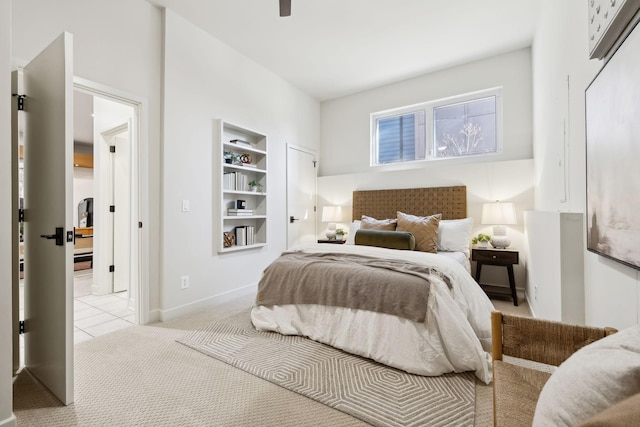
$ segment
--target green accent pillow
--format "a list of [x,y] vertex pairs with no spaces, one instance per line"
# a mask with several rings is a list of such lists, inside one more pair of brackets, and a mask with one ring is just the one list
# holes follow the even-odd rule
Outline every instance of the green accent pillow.
[[380,247],[392,249],[409,250],[414,250],[416,245],[415,239],[412,233],[408,232],[366,229],[359,229],[355,235],[355,244],[360,245]]

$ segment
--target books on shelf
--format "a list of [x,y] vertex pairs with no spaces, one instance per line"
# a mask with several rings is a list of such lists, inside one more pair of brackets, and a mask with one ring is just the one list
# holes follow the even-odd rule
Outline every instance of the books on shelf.
[[253,214],[253,210],[251,209],[228,209],[227,212],[228,216],[252,216]]
[[247,147],[251,147],[252,144],[248,141],[243,140],[239,139],[234,139],[229,141],[231,143],[239,145],[242,145]]
[[244,246],[251,245],[255,244],[255,227],[248,225],[241,225],[243,226],[238,226],[234,228],[235,238],[235,246]]
[[240,191],[247,191],[249,179],[246,175],[239,172],[224,172],[223,179],[223,190]]

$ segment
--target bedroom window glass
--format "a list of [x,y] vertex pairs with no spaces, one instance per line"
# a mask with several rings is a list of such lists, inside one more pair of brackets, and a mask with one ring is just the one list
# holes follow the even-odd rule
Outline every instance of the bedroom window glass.
[[377,163],[381,164],[416,160],[425,158],[425,146],[424,141],[425,133],[424,129],[425,111],[418,111],[405,114],[387,117],[382,117],[376,120],[376,129],[378,145],[377,156]]
[[405,162],[446,159],[494,154],[501,152],[501,87],[428,102],[401,108],[371,114],[371,166]]
[[496,123],[496,96],[491,96],[485,98],[434,107],[433,111],[434,133],[433,156],[439,158],[458,157],[493,153],[497,152]]

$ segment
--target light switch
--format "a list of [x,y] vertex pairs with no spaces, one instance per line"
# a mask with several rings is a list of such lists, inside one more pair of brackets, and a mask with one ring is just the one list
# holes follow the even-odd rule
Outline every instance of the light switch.
[[189,212],[190,210],[190,204],[189,200],[182,200],[182,211],[185,212]]

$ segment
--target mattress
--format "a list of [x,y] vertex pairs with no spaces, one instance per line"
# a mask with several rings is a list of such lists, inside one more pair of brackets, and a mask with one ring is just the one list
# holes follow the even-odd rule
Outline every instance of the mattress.
[[491,302],[470,275],[466,255],[459,253],[447,253],[433,254],[414,251],[403,251],[373,247],[349,245],[320,245],[306,246],[298,250],[309,252],[353,253],[389,259],[407,260],[436,268],[447,274],[453,280],[451,289],[443,280],[434,280],[431,286],[424,322],[417,322],[392,315],[357,309],[311,304],[297,305],[257,305],[252,308],[251,319],[256,329],[277,332],[287,335],[300,335],[414,374],[434,376],[450,372],[473,371],[479,379],[486,383],[491,382],[490,327],[490,314],[493,309]]

